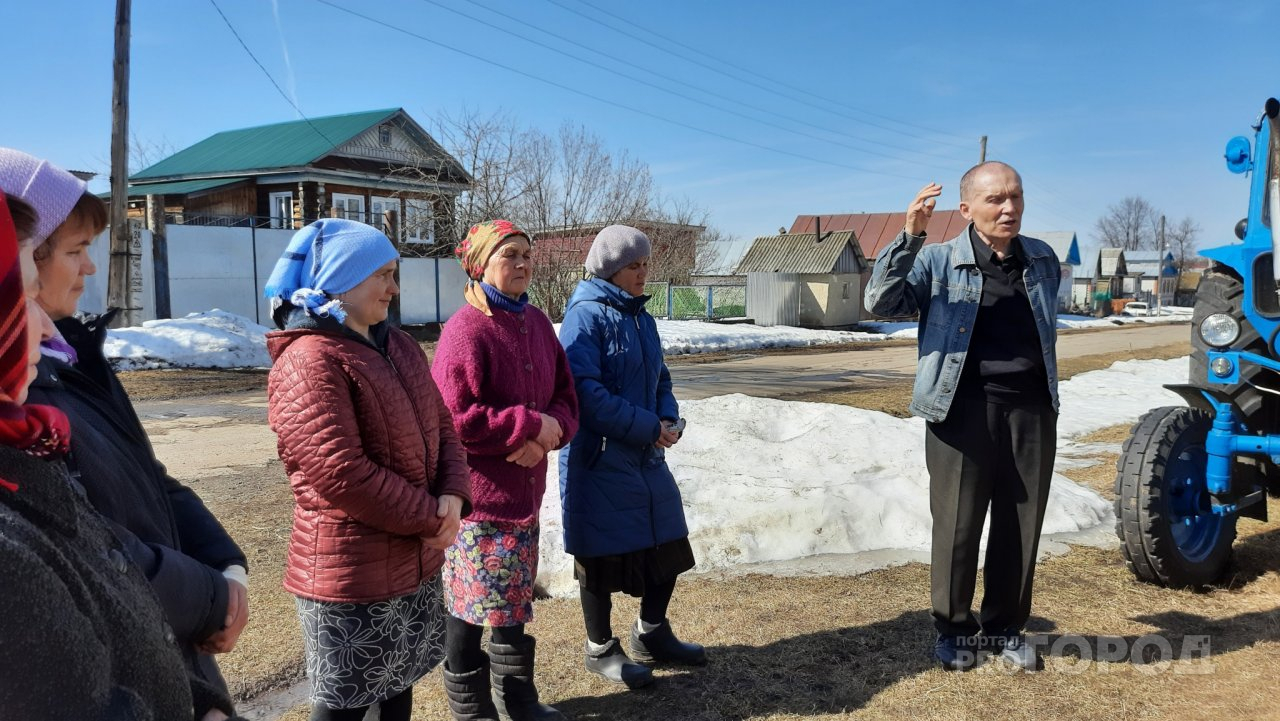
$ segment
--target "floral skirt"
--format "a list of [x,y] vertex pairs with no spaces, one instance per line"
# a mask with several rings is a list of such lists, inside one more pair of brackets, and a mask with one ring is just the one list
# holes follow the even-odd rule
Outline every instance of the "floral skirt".
[[513,626],[533,621],[533,594],[539,554],[539,527],[536,521],[531,525],[489,521],[472,522],[463,520],[455,543],[445,551],[445,562],[442,573],[447,610],[455,617],[477,626]]
[[399,694],[433,669],[443,659],[445,628],[440,576],[436,575],[421,584],[415,593],[375,603],[333,603],[297,597],[296,604],[303,632],[307,674],[311,682],[311,701],[333,709],[355,708],[380,702]]

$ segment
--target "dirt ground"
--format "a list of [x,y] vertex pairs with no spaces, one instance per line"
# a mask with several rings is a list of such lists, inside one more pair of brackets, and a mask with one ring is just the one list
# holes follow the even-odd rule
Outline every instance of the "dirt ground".
[[[1269,687],[1280,664],[1280,525],[1242,521],[1231,573],[1221,585],[1205,592],[1173,591],[1135,582],[1114,548],[1078,547],[1039,566],[1032,632],[1048,652],[1045,672],[1015,675],[997,661],[966,674],[942,673],[930,660],[932,633],[928,610],[928,567],[915,563],[849,577],[789,578],[762,576],[682,579],[670,615],[681,636],[707,644],[713,662],[702,669],[662,669],[653,688],[633,693],[613,687],[582,669],[581,612],[575,599],[540,600],[530,632],[539,638],[538,682],[544,698],[574,719],[688,720],[693,721],[890,718],[951,719],[984,718],[1148,719],[1194,717],[1278,718]],[[250,555],[253,620],[235,652],[222,658],[223,669],[238,697],[246,699],[302,679],[301,644],[292,599],[279,586],[291,516],[291,493],[276,461],[217,483],[232,491],[205,498]],[[1083,439],[1099,448],[1094,465],[1067,473],[1110,498],[1116,457],[1128,427],[1116,425]],[[883,388],[875,398],[852,388],[807,399],[902,411],[910,388]],[[438,670],[420,681],[415,692],[416,718],[447,718]],[[1092,658],[1143,640],[1149,651],[1165,651],[1152,634],[1166,639],[1175,662],[1163,656],[1096,662]],[[1117,353],[1078,359],[1063,369],[1064,378],[1133,356]],[[636,601],[621,596],[615,605],[614,630],[622,635],[637,611]],[[295,704],[280,717],[297,721],[307,718],[306,705]],[[1187,353],[1187,346],[1172,346],[1144,356],[1175,357]],[[254,376],[235,374],[208,382],[249,383]],[[127,373],[130,389],[154,379]],[[1280,513],[1280,502],[1271,500],[1272,515]],[[1198,644],[1208,636],[1208,655]]]

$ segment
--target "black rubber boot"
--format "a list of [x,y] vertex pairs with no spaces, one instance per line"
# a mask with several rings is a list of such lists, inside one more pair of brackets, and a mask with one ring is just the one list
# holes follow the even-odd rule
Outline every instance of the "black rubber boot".
[[455,674],[448,670],[447,665],[443,667],[443,678],[449,707],[454,721],[498,721],[498,713],[491,694],[490,671],[489,659],[485,658],[481,667],[465,673]]
[[652,671],[648,668],[632,661],[626,654],[617,638],[611,638],[602,651],[593,652],[588,644],[585,660],[585,665],[587,669],[614,683],[624,684],[630,689],[637,689],[653,683]]
[[670,626],[669,620],[665,619],[659,627],[650,632],[640,633],[637,623],[632,625],[630,640],[631,656],[638,662],[646,664],[666,663],[695,666],[701,666],[707,664],[707,656],[703,645],[682,642],[675,636]]
[[520,643],[511,645],[499,644],[490,640],[488,651],[491,663],[492,692],[494,704],[500,721],[567,721],[566,717],[554,708],[540,703],[534,680],[535,653],[536,643],[534,637],[526,636]]

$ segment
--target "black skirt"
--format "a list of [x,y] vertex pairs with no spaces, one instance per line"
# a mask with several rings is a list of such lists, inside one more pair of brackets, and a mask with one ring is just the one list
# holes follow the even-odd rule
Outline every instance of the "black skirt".
[[696,563],[689,540],[685,537],[653,547],[616,555],[589,557],[575,556],[574,575],[580,586],[596,594],[606,594],[620,591],[634,597],[642,597],[647,586],[662,586],[672,581],[680,574],[693,568]]

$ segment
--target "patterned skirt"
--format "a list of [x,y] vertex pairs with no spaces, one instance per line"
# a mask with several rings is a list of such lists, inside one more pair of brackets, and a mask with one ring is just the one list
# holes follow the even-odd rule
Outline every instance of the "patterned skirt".
[[297,597],[296,603],[304,638],[307,674],[311,682],[311,701],[333,709],[354,708],[378,703],[401,693],[441,662],[444,654],[445,623],[440,577],[436,575],[423,583],[415,593],[375,603],[333,603]]
[[442,571],[447,608],[451,615],[473,625],[482,626],[514,626],[533,621],[533,594],[539,554],[539,527],[536,521],[531,525],[504,522],[484,521],[472,522],[463,520],[455,543],[445,551],[445,562]]

